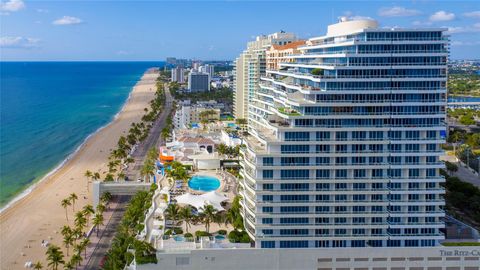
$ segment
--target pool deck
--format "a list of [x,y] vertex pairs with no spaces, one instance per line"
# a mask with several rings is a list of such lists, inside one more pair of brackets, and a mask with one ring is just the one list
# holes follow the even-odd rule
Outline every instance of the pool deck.
[[[217,178],[220,182],[220,184],[219,188],[215,189],[218,192],[223,193],[222,191],[224,190],[225,186],[225,180],[221,173],[213,170],[209,170],[207,171],[199,171],[193,174],[192,177],[195,176],[208,176]],[[191,189],[187,183],[187,192],[188,192],[195,195],[200,195],[210,191],[204,191]]]

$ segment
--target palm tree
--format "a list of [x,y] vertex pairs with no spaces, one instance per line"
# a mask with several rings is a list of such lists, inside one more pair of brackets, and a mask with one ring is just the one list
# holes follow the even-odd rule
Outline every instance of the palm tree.
[[[83,259],[78,252],[77,252],[73,254],[70,260],[70,263],[72,263],[72,265],[79,266],[81,263]],[[75,248],[78,246],[73,247]]]
[[65,213],[67,222],[69,221],[68,218],[68,214],[67,207],[71,205],[71,203],[69,199],[63,199],[61,202],[61,206],[65,209]]
[[86,260],[87,256],[86,251],[88,246],[90,242],[89,238],[84,238],[80,243],[80,248],[83,252],[84,250],[84,256]]
[[85,177],[87,177],[87,190],[89,193],[89,187],[90,179],[93,175],[94,174],[90,171],[88,169],[85,173]]
[[73,212],[75,212],[75,201],[78,200],[78,196],[74,193],[71,193],[69,197],[69,200],[72,202]]
[[80,211],[75,214],[75,219],[74,223],[77,229],[78,229],[83,232],[83,228],[85,227],[87,221],[85,217],[83,212]]
[[83,207],[82,211],[87,221],[87,227],[89,223],[89,217],[95,213],[93,206],[89,204],[88,204]]
[[38,261],[34,264],[33,269],[38,270],[44,269],[43,268],[43,266],[40,261]]
[[96,209],[96,213],[103,214],[103,213],[106,209],[105,205],[102,203],[101,203],[97,205]]
[[72,263],[71,259],[70,261],[64,264],[64,270],[72,270],[76,269],[76,266]]
[[183,219],[185,223],[186,231],[188,234],[189,228],[191,225],[191,221],[193,217],[192,212],[192,210],[190,206],[187,206],[180,209],[179,216]]
[[59,265],[65,263],[64,258],[63,252],[61,251],[59,247],[54,245],[50,245],[47,250],[46,252],[48,264],[48,266],[52,266],[52,270],[57,270]]
[[74,240],[74,235],[72,233],[68,233],[64,235],[64,237],[63,242],[67,250],[67,256],[69,256],[69,249],[72,244],[73,246]]
[[96,228],[96,234],[98,237],[99,228],[100,230],[100,225],[103,225],[103,221],[104,219],[102,214],[100,213],[96,213],[93,219],[93,224]]
[[101,178],[100,174],[97,172],[95,172],[92,177],[93,179],[93,180],[97,181],[98,180]]
[[210,227],[210,223],[212,222],[216,219],[216,215],[217,211],[212,205],[207,205],[203,208],[203,212],[201,214],[203,221],[205,224],[206,231],[209,232]]
[[178,219],[179,215],[179,206],[176,204],[169,204],[166,209],[165,212],[169,218],[173,221],[173,225],[176,226],[176,220]]

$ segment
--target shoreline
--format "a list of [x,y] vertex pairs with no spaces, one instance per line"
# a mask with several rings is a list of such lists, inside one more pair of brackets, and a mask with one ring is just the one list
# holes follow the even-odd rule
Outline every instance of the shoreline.
[[148,70],[143,73],[137,81],[132,87],[126,99],[122,104],[119,111],[114,115],[109,122],[96,129],[95,131],[91,133],[70,153],[57,165],[55,166],[39,179],[31,183],[23,190],[17,194],[9,201],[5,205],[0,208],[0,214],[12,207],[19,201],[27,196],[46,180],[53,175],[63,168],[70,160],[74,158],[77,153],[82,149],[91,138],[113,123],[120,115],[130,100],[134,89],[141,80],[144,74],[148,74]]
[[[109,152],[115,148],[118,137],[126,133],[130,127],[131,123],[140,121],[144,113],[143,108],[148,107],[155,94],[155,86],[158,73],[152,73],[152,69],[147,69],[132,87],[127,98],[117,113],[112,117],[111,121],[100,127],[84,139],[81,144],[53,169],[40,179],[34,182],[5,205],[0,211],[1,240],[0,241],[1,269],[23,269],[24,261],[41,261],[45,266],[45,248],[41,246],[41,242],[46,239],[51,243],[63,248],[62,238],[58,231],[62,225],[72,223],[71,217],[67,223],[65,209],[61,207],[59,202],[73,192],[77,193],[78,199],[75,205],[75,210],[92,203],[91,189],[83,173],[88,169],[94,172],[99,172],[102,178],[106,175]],[[73,216],[72,207],[66,209],[69,217]]]

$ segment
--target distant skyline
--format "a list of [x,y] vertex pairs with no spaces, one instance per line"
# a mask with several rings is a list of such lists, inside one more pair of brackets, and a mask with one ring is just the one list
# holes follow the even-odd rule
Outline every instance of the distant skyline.
[[230,60],[235,58],[255,36],[282,30],[295,33],[303,39],[324,35],[329,24],[337,22],[339,17],[361,18],[366,17],[377,19],[382,27],[445,27],[449,29],[451,42],[451,59],[480,59],[480,1],[474,1],[341,1],[165,1],[38,1],[8,0],[0,3],[0,59],[4,61],[94,61],[98,60],[115,61],[154,61],[163,60],[167,57],[192,58],[203,60]]

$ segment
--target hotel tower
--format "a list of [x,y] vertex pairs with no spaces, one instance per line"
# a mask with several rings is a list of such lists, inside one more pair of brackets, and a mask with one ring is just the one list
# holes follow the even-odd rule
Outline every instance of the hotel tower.
[[440,230],[444,227],[444,190],[440,185],[446,180],[438,173],[444,164],[438,160],[443,150],[439,147],[444,142],[448,45],[448,38],[443,29],[420,29],[380,28],[374,20],[347,20],[342,17],[341,22],[328,26],[327,35],[309,39],[297,54],[274,70],[268,70],[248,102],[248,135],[244,139],[241,179],[242,210],[246,229],[258,248],[372,247],[405,247],[435,246],[445,237]]

